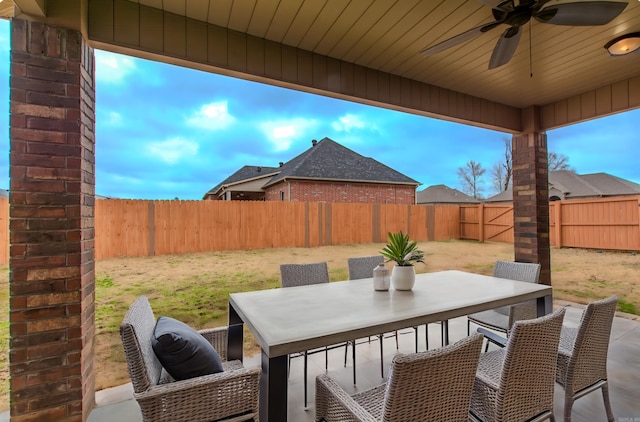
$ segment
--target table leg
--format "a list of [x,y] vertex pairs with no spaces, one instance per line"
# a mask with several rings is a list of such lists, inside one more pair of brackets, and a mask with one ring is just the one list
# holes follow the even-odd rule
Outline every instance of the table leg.
[[537,316],[540,317],[549,314],[553,312],[553,306],[552,295],[548,295],[546,296],[537,298]]
[[442,336],[442,346],[450,345],[449,344],[449,331],[448,320],[443,320],[442,322],[441,320],[441,324],[442,332],[441,330]]
[[231,304],[229,304],[229,315],[228,319],[229,321],[227,345],[227,360],[243,360],[243,322]]
[[261,358],[262,366],[262,370],[260,378],[260,391],[259,418],[261,422],[275,421],[280,422],[287,422],[287,416],[288,393],[287,378],[287,363],[288,359],[287,355],[270,358],[262,350]]

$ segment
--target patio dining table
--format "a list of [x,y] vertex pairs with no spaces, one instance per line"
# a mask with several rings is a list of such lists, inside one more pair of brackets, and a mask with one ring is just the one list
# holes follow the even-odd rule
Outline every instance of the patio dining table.
[[243,324],[247,325],[261,348],[260,412],[259,419],[263,421],[287,421],[287,355],[350,340],[462,316],[472,313],[529,300],[536,299],[538,316],[552,312],[552,290],[550,286],[510,280],[454,270],[417,274],[414,288],[409,291],[374,291],[372,279],[365,279],[312,285],[286,289],[274,289],[230,294],[229,315],[228,359],[242,359],[243,339]]

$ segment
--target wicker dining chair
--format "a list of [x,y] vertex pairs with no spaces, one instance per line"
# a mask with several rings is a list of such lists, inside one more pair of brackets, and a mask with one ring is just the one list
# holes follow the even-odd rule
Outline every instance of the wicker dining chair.
[[[533,300],[517,304],[484,311],[468,315],[467,327],[468,335],[470,332],[471,323],[503,333],[508,337],[512,326],[515,321],[536,318],[537,314],[536,309],[536,302]],[[502,278],[527,282],[538,283],[541,264],[533,263],[510,262],[498,260],[495,264],[493,274],[494,277]],[[490,341],[493,337],[488,335],[486,340]],[[484,334],[490,334],[481,330],[479,331]],[[501,346],[500,342],[494,342]],[[489,344],[487,341],[487,348]]]
[[470,416],[472,420],[487,422],[494,421],[539,421],[547,419],[556,421],[553,413],[555,372],[558,347],[565,309],[561,308],[551,314],[531,320],[515,321],[505,348],[481,354],[472,395],[470,410]]
[[[367,278],[371,278],[373,274],[373,269],[379,265],[384,263],[384,257],[381,255],[373,255],[375,256],[357,257],[348,258],[348,264],[349,280],[354,280]],[[347,360],[347,353],[348,345],[352,346],[353,381],[356,386],[356,339],[355,339],[348,342],[345,348],[345,356],[344,363],[346,368]],[[380,343],[380,363],[381,377],[384,378],[384,347],[383,343],[384,337],[384,333],[377,335]],[[399,349],[398,334],[396,330],[394,334],[396,342],[396,349]]]
[[[326,262],[297,264],[280,264],[281,287],[286,288],[303,286],[330,282],[327,263]],[[288,358],[288,363],[290,368],[291,359],[298,357],[304,357],[304,366],[303,370],[304,378],[304,406],[306,409],[308,402],[308,389],[307,385],[308,365],[308,355],[321,352],[325,352],[325,371],[328,370],[328,350],[337,347],[347,347],[347,343],[339,345],[304,351],[303,353],[290,354]]]
[[388,381],[384,384],[351,396],[335,381],[326,375],[319,375],[316,379],[316,421],[401,421],[405,422],[420,421],[467,421],[471,392],[482,344],[482,335],[477,333],[454,344],[441,348],[413,354],[398,354],[393,358]]
[[615,419],[611,407],[608,390],[607,359],[611,328],[618,300],[615,295],[609,298],[589,303],[583,313],[579,326],[575,328],[563,326],[559,345],[556,376],[556,381],[563,386],[565,391],[564,410],[564,422],[570,422],[573,404],[575,400],[601,387],[608,421],[613,422]]
[[214,347],[222,360],[223,372],[177,381],[172,378],[162,366],[153,349],[152,342],[156,320],[148,299],[144,296],[139,296],[127,311],[120,328],[127,364],[134,390],[134,396],[141,409],[143,422],[167,422],[234,421],[257,420],[258,408],[260,368],[245,369],[240,361],[227,361],[227,327],[217,328],[199,331]]

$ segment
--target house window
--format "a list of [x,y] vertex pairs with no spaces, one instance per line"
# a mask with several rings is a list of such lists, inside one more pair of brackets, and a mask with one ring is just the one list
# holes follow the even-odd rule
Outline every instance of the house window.
[[285,196],[284,191],[280,191],[280,200],[283,201],[285,200]]

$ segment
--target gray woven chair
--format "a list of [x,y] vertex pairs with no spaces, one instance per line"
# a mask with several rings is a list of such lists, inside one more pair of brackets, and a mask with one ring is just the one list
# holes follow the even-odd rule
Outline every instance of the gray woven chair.
[[[517,304],[480,312],[469,315],[467,323],[468,335],[470,332],[470,327],[472,322],[478,325],[503,333],[508,337],[512,326],[515,321],[537,318],[536,305],[535,300]],[[493,275],[495,277],[528,282],[537,283],[539,279],[540,268],[540,264],[532,263],[510,262],[498,260],[495,264]],[[487,336],[487,339],[490,340],[494,337],[487,335],[491,333],[480,331]],[[494,343],[501,345],[498,341]]]
[[[321,261],[320,263],[298,264],[280,264],[281,283],[281,287],[286,288],[303,286],[330,282],[327,263]],[[328,351],[330,348],[343,347],[347,348],[347,344],[341,344],[339,345],[311,350],[289,355],[288,361],[290,366],[291,359],[302,356],[304,359],[304,406],[307,407],[308,399],[307,377],[308,367],[308,355],[325,351],[325,371],[328,370]]]
[[515,322],[505,348],[481,354],[471,400],[470,416],[472,420],[504,422],[509,421],[539,421],[547,419],[555,421],[553,413],[555,375],[557,352],[565,309],[561,308],[551,314],[531,320]]
[[215,347],[223,362],[224,372],[202,376],[186,380],[176,381],[163,369],[152,348],[152,338],[156,321],[146,296],[139,296],[127,312],[120,327],[120,332],[124,348],[127,364],[134,390],[134,396],[139,404],[144,422],[192,422],[217,420],[234,421],[257,420],[258,414],[259,380],[260,368],[244,369],[240,361],[226,361],[227,353],[227,327],[198,331]]
[[328,270],[326,262],[319,262],[321,263],[298,264],[280,264],[281,283],[281,287],[293,287],[325,283],[329,283],[330,281]]
[[[373,256],[359,257],[348,258],[348,264],[349,280],[354,280],[367,278],[371,278],[373,274],[373,269],[380,264],[384,264],[384,257],[381,255],[377,255]],[[380,361],[381,377],[384,378],[384,346],[383,348],[384,333],[376,335],[380,342]],[[354,339],[347,344],[352,346],[353,380],[354,385],[356,385],[356,340]],[[396,330],[394,333],[396,341],[396,348],[399,349],[398,337],[398,333]],[[345,349],[345,367],[347,363],[347,346]]]
[[577,328],[562,327],[557,364],[556,381],[565,388],[564,421],[570,422],[573,404],[575,400],[601,387],[608,420],[610,422],[615,420],[609,400],[607,370],[607,358],[611,327],[618,299],[615,295],[606,299],[590,303],[583,313],[580,324]]
[[482,344],[482,336],[477,333],[454,344],[438,349],[408,355],[398,354],[393,359],[387,383],[351,396],[344,391],[340,385],[326,375],[321,375],[316,378],[316,421],[401,421],[406,422],[421,421],[467,421],[471,392]]

